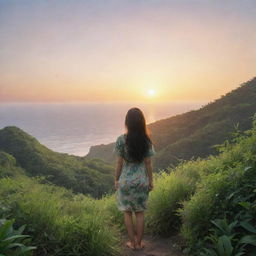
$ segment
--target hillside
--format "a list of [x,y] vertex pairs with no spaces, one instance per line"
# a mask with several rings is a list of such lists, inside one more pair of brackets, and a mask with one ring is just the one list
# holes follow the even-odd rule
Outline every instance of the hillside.
[[[149,196],[148,208],[145,214],[145,236],[146,248],[142,251],[125,253],[122,247],[127,238],[122,212],[117,209],[115,194],[105,196],[100,199],[95,199],[82,194],[75,194],[65,188],[45,183],[38,179],[24,175],[25,170],[19,167],[19,161],[9,154],[4,152],[0,152],[0,218],[2,223],[3,219],[15,219],[15,227],[20,229],[25,224],[24,234],[30,235],[29,245],[38,247],[33,255],[50,256],[62,255],[87,256],[162,255],[181,255],[180,249],[184,249],[185,255],[193,256],[256,255],[256,157],[256,113],[255,115],[252,129],[243,133],[218,147],[220,154],[216,156],[184,162],[174,168],[170,167],[168,172],[155,173],[155,185]],[[0,225],[0,234],[7,233],[6,228]],[[15,240],[10,250],[14,250],[17,245]],[[15,237],[9,235],[9,239],[13,241]],[[157,236],[163,234],[165,238]]]
[[[31,176],[44,176],[48,182],[71,189],[75,192],[87,194],[98,198],[107,192],[111,192],[113,187],[113,175],[114,171],[113,167],[101,160],[87,160],[81,157],[60,153],[54,152],[38,142],[35,138],[26,133],[22,130],[16,127],[12,126],[0,130],[0,157],[1,166],[6,166],[11,168],[14,163],[20,168],[20,172],[25,172],[26,175]],[[19,172],[16,168],[14,172]],[[0,175],[4,175],[2,171]]]
[[[160,169],[164,169],[171,165],[177,165],[181,159],[187,160],[192,158],[205,157],[211,154],[217,154],[217,150],[212,146],[218,144],[231,137],[231,133],[236,131],[235,126],[239,123],[239,130],[243,131],[251,128],[251,118],[256,109],[256,78],[255,78],[243,84],[236,89],[230,92],[218,99],[206,105],[199,109],[157,121],[148,125],[148,127],[151,131],[152,135],[152,139],[155,144],[156,154],[154,158],[154,164],[155,170]],[[113,164],[115,159],[113,152],[114,142],[106,145],[96,145],[91,147],[89,152],[86,156],[87,159],[99,158]]]

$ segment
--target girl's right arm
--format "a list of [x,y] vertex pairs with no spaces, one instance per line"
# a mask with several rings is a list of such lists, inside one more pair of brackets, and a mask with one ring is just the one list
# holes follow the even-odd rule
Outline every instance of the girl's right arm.
[[152,171],[153,167],[152,169],[152,164],[151,157],[148,157],[144,158],[144,161],[147,172],[149,179],[149,190],[151,191],[153,188],[153,178]]

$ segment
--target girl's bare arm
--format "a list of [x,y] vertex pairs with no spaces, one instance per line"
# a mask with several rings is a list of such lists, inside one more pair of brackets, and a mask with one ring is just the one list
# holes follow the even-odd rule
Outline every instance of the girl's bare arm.
[[123,164],[123,159],[124,161],[123,157],[118,156],[116,164],[115,176],[115,180],[118,180],[120,176]]
[[153,188],[153,178],[152,171],[153,173],[152,169],[153,170],[152,164],[151,157],[146,157],[144,160],[145,165],[149,179],[149,182],[150,190],[154,189]]
[[117,183],[121,174],[121,172],[124,160],[123,157],[118,156],[116,164],[115,175],[115,186],[116,190],[118,187],[118,183]]

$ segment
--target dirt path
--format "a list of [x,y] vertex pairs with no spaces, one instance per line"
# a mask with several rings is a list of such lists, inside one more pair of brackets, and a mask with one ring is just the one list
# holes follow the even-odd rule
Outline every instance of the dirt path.
[[122,241],[123,245],[123,252],[122,256],[182,256],[182,255],[180,247],[176,241],[177,241],[177,237],[169,238],[164,238],[156,236],[155,237],[147,235],[145,235],[144,238],[145,244],[145,248],[142,250],[136,250],[134,251],[126,247],[126,245],[127,237],[123,237]]

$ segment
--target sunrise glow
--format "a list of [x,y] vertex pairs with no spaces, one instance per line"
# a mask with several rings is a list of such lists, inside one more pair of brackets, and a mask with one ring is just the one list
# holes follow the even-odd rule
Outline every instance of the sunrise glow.
[[155,95],[155,90],[151,89],[149,90],[148,91],[148,95],[152,97]]
[[[178,0],[168,1],[112,1],[39,1],[28,0],[25,5],[22,1],[1,1],[0,6],[1,11],[0,34],[1,41],[0,64],[0,102],[19,101],[41,101],[45,102],[58,101],[148,101],[209,101],[215,99],[255,76],[256,56],[255,48],[256,38],[252,36],[256,28],[256,4],[252,1],[182,1]],[[148,88],[149,83],[158,88]]]

